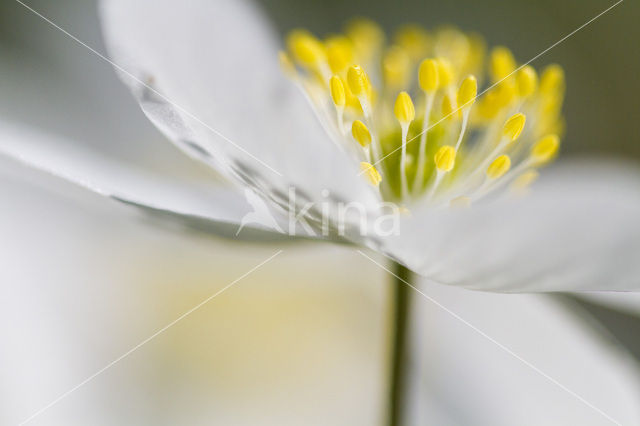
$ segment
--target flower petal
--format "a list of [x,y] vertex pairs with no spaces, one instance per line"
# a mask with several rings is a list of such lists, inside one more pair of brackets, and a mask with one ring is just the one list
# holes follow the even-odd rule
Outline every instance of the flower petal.
[[[78,144],[22,126],[10,123],[0,123],[0,152],[27,165],[41,170],[113,199],[152,210],[210,222],[233,224],[234,232],[240,220],[245,214],[254,211],[244,195],[235,189],[215,181],[190,180],[181,175],[173,175],[165,170],[161,172],[138,164],[116,161],[91,149],[85,148]],[[257,224],[247,224],[250,229]]]
[[[525,364],[523,359],[621,424],[637,424],[640,420],[640,412],[635,402],[640,396],[639,371],[634,359],[621,347],[607,340],[607,336],[598,333],[584,319],[553,300],[553,296],[539,295],[490,294],[428,283],[423,279],[418,286],[425,293],[513,352],[520,360],[431,302],[415,293],[417,348],[422,355],[416,360],[422,381],[421,403],[430,400],[441,401],[449,408],[450,424],[504,425],[511,424],[609,424],[605,417]],[[418,420],[415,424],[423,424],[427,422]]]
[[300,91],[284,75],[278,64],[278,40],[254,4],[243,0],[177,2],[169,0],[104,0],[102,4],[102,22],[109,50],[123,81],[129,85],[148,117],[180,147],[228,176],[254,188],[280,206],[289,204],[286,195],[290,187],[296,187],[300,203],[346,200],[358,201],[369,207],[376,202],[375,194],[358,175],[358,165],[328,139]]
[[386,240],[381,249],[422,274],[439,282],[481,290],[515,292],[608,290],[613,291],[640,290],[640,174],[636,168],[616,163],[611,164],[575,162],[546,171],[527,197],[477,205],[463,211],[415,212],[401,224],[400,235]]

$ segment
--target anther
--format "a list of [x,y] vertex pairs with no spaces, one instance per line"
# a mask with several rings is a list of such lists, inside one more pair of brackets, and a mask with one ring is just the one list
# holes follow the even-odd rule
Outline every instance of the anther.
[[365,162],[361,162],[360,165],[361,172],[365,177],[370,184],[374,186],[378,186],[381,182],[382,178],[380,174],[374,166],[369,163]]
[[367,89],[368,83],[368,79],[363,69],[359,65],[354,65],[349,68],[347,74],[347,82],[352,93],[357,97],[366,96],[368,91]]
[[369,130],[363,122],[359,120],[355,120],[352,125],[352,135],[357,142],[363,147],[367,147],[371,142],[372,139]]
[[437,152],[434,157],[434,161],[437,169],[441,172],[448,172],[453,169],[454,165],[455,165],[456,153],[455,149],[451,146],[442,146]]
[[493,81],[499,81],[510,75],[516,68],[514,56],[509,49],[505,47],[496,47],[491,51],[490,60],[490,71]]
[[541,75],[540,82],[540,90],[542,93],[551,94],[564,90],[564,72],[561,66],[556,64],[552,64],[545,68]]
[[458,91],[457,98],[458,105],[462,108],[469,108],[475,101],[477,93],[477,81],[474,76],[470,75],[464,79]]
[[528,65],[526,65],[520,69],[516,75],[516,83],[518,91],[518,95],[523,98],[525,98],[531,95],[535,92],[537,88],[538,80],[537,74],[534,68]]
[[511,141],[515,141],[520,135],[524,128],[526,119],[525,115],[521,113],[516,113],[508,119],[505,123],[503,127],[503,135]]
[[438,72],[440,87],[446,87],[453,83],[454,79],[454,73],[453,68],[450,61],[445,58],[436,58],[438,65]]
[[431,93],[437,90],[439,86],[439,80],[438,63],[433,59],[425,59],[420,63],[418,75],[419,84],[422,90],[427,93]]
[[521,191],[525,189],[529,186],[538,178],[539,174],[536,170],[528,170],[516,178],[511,185],[511,189],[517,191]]
[[341,79],[337,76],[333,75],[330,80],[330,93],[333,101],[336,106],[340,107],[344,107],[346,103],[346,98],[345,89]]
[[335,74],[339,73],[346,69],[353,61],[353,50],[351,42],[345,37],[339,36],[335,36],[327,40],[325,44],[326,48],[327,58],[331,71]]
[[392,88],[397,88],[405,86],[409,80],[411,63],[409,55],[401,48],[396,46],[389,49],[384,57],[382,65],[385,83],[386,83]]
[[456,116],[458,112],[451,97],[448,94],[443,96],[442,104],[441,108],[443,116],[443,118],[452,119]]
[[488,178],[494,180],[499,178],[509,171],[511,165],[511,161],[509,155],[501,155],[494,160],[486,170],[486,174]]
[[289,49],[297,61],[306,66],[315,66],[320,62],[325,60],[326,56],[324,48],[321,42],[308,32],[303,30],[294,30],[289,34],[287,42]]
[[394,107],[394,113],[396,117],[400,123],[409,123],[414,120],[415,116],[415,110],[414,105],[408,93],[403,91],[397,96],[396,101]]
[[558,135],[552,134],[544,137],[537,142],[533,147],[531,151],[531,157],[532,161],[534,161],[536,165],[540,165],[544,164],[548,162],[554,157],[558,150],[559,146],[559,140]]

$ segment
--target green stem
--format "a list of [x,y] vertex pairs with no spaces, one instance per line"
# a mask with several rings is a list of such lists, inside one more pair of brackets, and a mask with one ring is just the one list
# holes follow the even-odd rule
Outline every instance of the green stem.
[[393,297],[392,328],[393,332],[392,341],[391,373],[389,391],[388,426],[402,426],[404,422],[403,409],[406,403],[407,391],[407,372],[408,332],[408,319],[411,289],[406,283],[412,283],[413,273],[401,264],[393,263],[394,276],[392,283]]

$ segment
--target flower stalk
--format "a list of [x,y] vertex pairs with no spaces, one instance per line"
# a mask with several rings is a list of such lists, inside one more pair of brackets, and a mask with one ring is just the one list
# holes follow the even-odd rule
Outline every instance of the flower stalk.
[[394,278],[391,284],[393,296],[391,309],[392,321],[390,372],[388,402],[388,426],[400,426],[405,422],[403,417],[408,391],[408,370],[407,372],[409,345],[409,315],[411,288],[407,283],[412,283],[413,273],[404,266],[394,262],[393,266]]

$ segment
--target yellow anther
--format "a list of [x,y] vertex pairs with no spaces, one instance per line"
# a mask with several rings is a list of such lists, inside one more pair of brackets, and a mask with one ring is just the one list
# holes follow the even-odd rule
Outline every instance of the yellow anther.
[[433,59],[425,59],[420,63],[418,75],[419,84],[422,90],[428,93],[434,92],[438,89],[439,85],[439,80],[438,63]]
[[453,169],[455,164],[456,154],[454,147],[446,145],[448,146],[442,146],[437,152],[434,157],[434,161],[437,169],[441,172],[447,172]]
[[294,75],[296,71],[295,67],[287,53],[283,51],[279,51],[279,52],[278,56],[280,65],[282,69],[286,74],[290,76]]
[[458,91],[457,98],[458,105],[462,108],[469,108],[475,101],[477,93],[477,81],[474,76],[470,75],[464,79]]
[[355,53],[359,60],[369,61],[382,46],[385,40],[385,35],[381,28],[374,22],[368,19],[362,18],[358,18],[351,21],[347,24],[345,33],[349,39],[353,42],[355,49]]
[[509,77],[497,85],[496,90],[496,100],[500,108],[510,105],[513,100],[515,99],[518,94],[518,90],[515,79],[513,77]]
[[442,110],[443,118],[449,119],[453,119],[459,115],[459,110],[458,112],[454,100],[448,95],[444,95],[442,102]]
[[349,68],[347,74],[347,82],[350,89],[353,94],[357,97],[366,96],[368,93],[370,85],[368,81],[368,78],[364,70],[358,65],[354,65]]
[[470,198],[466,196],[458,196],[458,197],[451,199],[449,204],[451,208],[458,209],[468,208],[470,206],[471,202],[471,198]]
[[486,174],[489,179],[497,179],[504,175],[511,167],[511,161],[509,156],[505,155],[501,155],[492,162],[487,169]]
[[496,47],[491,51],[490,62],[490,71],[493,81],[498,81],[508,76],[515,70],[516,66],[515,60],[510,50],[505,47]]
[[450,61],[445,58],[440,57],[436,59],[438,66],[438,72],[440,87],[446,87],[453,83],[455,78],[454,73],[453,67]]
[[410,76],[411,61],[409,56],[406,51],[402,48],[395,46],[388,50],[384,56],[382,64],[384,78],[385,82],[393,88],[398,88],[406,86]]
[[511,141],[515,141],[520,135],[524,128],[526,119],[525,115],[521,113],[516,113],[508,119],[505,123],[503,127],[503,135]]
[[394,113],[396,117],[400,123],[409,123],[414,120],[415,116],[415,110],[414,105],[408,93],[403,91],[397,96],[394,107]]
[[333,75],[330,80],[330,93],[333,101],[336,106],[344,107],[346,103],[346,98],[345,89],[342,81],[340,77]]
[[368,146],[371,142],[371,135],[368,129],[364,123],[359,120],[355,120],[352,125],[352,134],[355,140],[363,147]]
[[531,95],[535,92],[537,88],[538,80],[537,74],[534,68],[528,65],[526,65],[520,69],[516,75],[516,82],[518,91],[518,95],[523,98]]
[[465,72],[470,72],[477,73],[482,71],[483,63],[485,58],[486,46],[483,37],[477,34],[471,34],[468,36],[469,46],[469,51],[466,59],[465,68]]
[[353,61],[353,47],[350,40],[343,36],[333,36],[325,42],[328,63],[332,72],[336,74],[341,72],[347,68]]
[[564,72],[561,66],[556,64],[552,64],[545,68],[541,74],[540,83],[540,92],[547,94],[551,94],[561,92],[564,90]]
[[406,49],[412,60],[417,61],[421,59],[427,52],[431,43],[429,34],[420,26],[411,24],[402,26],[396,33],[394,39],[396,43]]
[[560,141],[558,136],[554,134],[551,134],[544,137],[537,142],[533,147],[531,151],[531,157],[534,162],[539,165],[549,162],[556,154],[559,148]]
[[295,59],[302,64],[308,66],[314,66],[326,59],[326,55],[324,47],[320,41],[307,31],[301,30],[294,30],[287,36],[287,44],[290,51]]
[[365,162],[361,162],[360,165],[361,172],[372,186],[378,186],[382,179],[380,174],[374,166],[369,163]]
[[538,178],[539,174],[536,170],[528,170],[516,178],[511,185],[511,188],[515,190],[522,190],[526,188],[534,182]]

